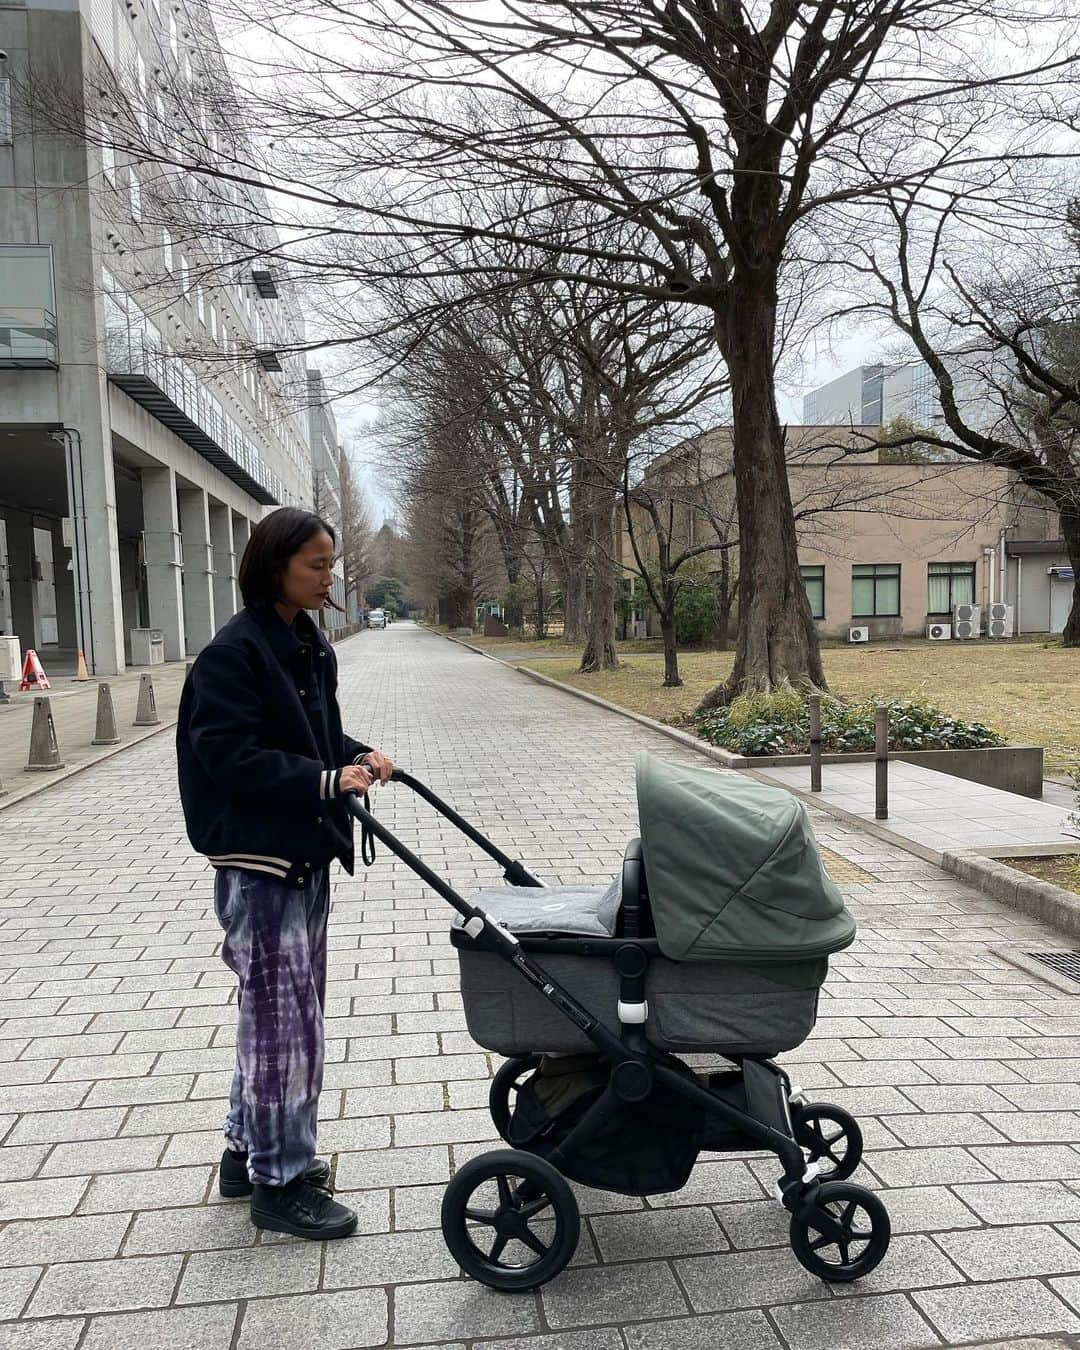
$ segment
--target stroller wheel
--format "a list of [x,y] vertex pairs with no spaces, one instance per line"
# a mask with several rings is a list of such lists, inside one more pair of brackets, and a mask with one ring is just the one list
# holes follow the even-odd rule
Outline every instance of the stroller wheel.
[[828,1103],[810,1103],[793,1107],[791,1114],[796,1143],[809,1152],[809,1161],[823,1164],[818,1176],[822,1182],[843,1180],[851,1176],[859,1165],[863,1152],[863,1138],[858,1122],[844,1109]]
[[508,1059],[495,1074],[489,1093],[489,1107],[492,1120],[498,1135],[508,1143],[513,1143],[508,1134],[510,1120],[513,1113],[516,1095],[526,1077],[539,1067],[542,1058],[539,1054]]
[[845,1182],[829,1182],[821,1185],[804,1208],[791,1215],[790,1240],[795,1256],[805,1268],[823,1280],[834,1283],[850,1282],[870,1274],[887,1252],[891,1235],[891,1225],[886,1207],[875,1194],[860,1186]]
[[507,1292],[524,1291],[546,1283],[565,1268],[575,1253],[580,1233],[578,1204],[568,1183],[553,1166],[541,1159],[519,1151],[501,1150],[479,1156],[463,1166],[450,1181],[443,1199],[441,1218],[443,1235],[449,1250],[465,1274],[494,1289]]

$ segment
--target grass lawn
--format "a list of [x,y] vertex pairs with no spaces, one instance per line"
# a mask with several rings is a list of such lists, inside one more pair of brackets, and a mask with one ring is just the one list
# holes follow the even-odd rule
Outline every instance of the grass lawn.
[[[1080,766],[1080,650],[1043,645],[1042,641],[951,643],[913,641],[895,645],[839,646],[824,648],[826,676],[833,691],[846,696],[921,696],[962,719],[982,721],[1014,742],[1045,745],[1048,772]],[[549,655],[533,663],[519,654],[531,644],[512,639],[481,639],[479,643],[496,654],[504,646],[516,664],[533,665],[542,673],[663,721],[676,721],[688,714],[706,691],[731,671],[732,653],[690,652],[680,653],[680,668],[685,684],[681,689],[664,690],[662,656],[658,643],[620,644],[621,667],[615,671],[583,676],[576,671],[580,656],[556,639],[536,646],[547,651],[566,651],[563,660]]]

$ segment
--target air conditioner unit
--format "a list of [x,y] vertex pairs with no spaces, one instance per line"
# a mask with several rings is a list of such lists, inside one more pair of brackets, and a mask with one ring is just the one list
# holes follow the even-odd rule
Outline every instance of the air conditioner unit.
[[987,634],[988,638],[1001,639],[1012,638],[1014,634],[1014,607],[1005,603],[994,603],[989,606],[987,618]]
[[850,643],[869,643],[869,628],[865,626],[853,626],[849,628],[848,639]]
[[950,640],[952,637],[952,625],[945,623],[927,623],[926,635],[928,639],[937,641]]
[[981,611],[980,606],[971,604],[962,604],[954,607],[953,616],[953,636],[958,639],[971,639],[979,637],[981,629]]

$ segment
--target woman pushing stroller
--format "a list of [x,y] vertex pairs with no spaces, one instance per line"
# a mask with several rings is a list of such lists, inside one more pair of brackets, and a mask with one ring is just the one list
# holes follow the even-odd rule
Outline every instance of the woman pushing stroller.
[[315,1157],[318,1104],[322,1081],[330,863],[336,858],[353,872],[352,818],[343,796],[389,780],[394,765],[387,755],[343,733],[337,698],[337,664],[333,649],[306,612],[330,603],[335,531],[315,514],[284,507],[255,525],[238,571],[244,605],[196,659],[182,696],[176,733],[180,790],[190,843],[215,867],[215,911],[225,934],[221,954],[240,982],[237,1050],[219,1179],[222,1196],[251,1196],[251,1217],[256,1226],[316,1240],[348,1236],[357,1228],[356,1214],[333,1199],[329,1165]]

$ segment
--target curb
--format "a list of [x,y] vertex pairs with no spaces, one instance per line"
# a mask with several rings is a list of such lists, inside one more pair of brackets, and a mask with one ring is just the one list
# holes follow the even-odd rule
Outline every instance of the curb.
[[[1022,874],[1000,862],[972,853],[937,852],[893,832],[875,821],[869,821],[824,801],[815,793],[785,785],[785,790],[819,811],[946,871],[987,896],[1035,918],[1073,937],[1080,937],[1080,896]],[[709,745],[694,736],[523,666],[515,665],[461,639],[442,634],[437,635],[533,680],[636,722],[689,749],[769,786],[778,786],[751,766],[748,759]]]
[[1010,867],[1004,862],[967,853],[961,854],[947,852],[941,856],[944,869],[988,896],[1054,927],[1072,937],[1080,937],[1080,896],[1050,883],[1029,876]]

